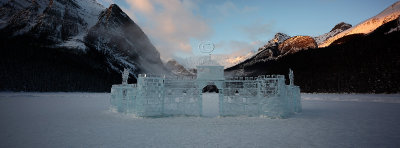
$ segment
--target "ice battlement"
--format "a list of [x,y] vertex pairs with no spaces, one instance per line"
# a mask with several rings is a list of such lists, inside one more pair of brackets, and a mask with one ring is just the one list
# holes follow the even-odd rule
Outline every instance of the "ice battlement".
[[192,80],[196,79],[196,76],[168,76],[164,75],[152,74],[139,74],[138,77],[141,78],[152,78],[161,79],[176,80]]
[[190,77],[174,77],[162,75],[146,74],[138,74],[137,84],[127,84],[127,78],[128,72],[124,71],[123,78],[123,84],[113,85],[111,89],[111,100],[110,98],[111,107],[122,113],[133,114],[140,117],[147,117],[156,116],[160,117],[167,116],[185,115],[190,116],[205,116],[205,112],[209,111],[208,104],[204,102],[204,90],[210,86],[216,88],[218,93],[218,97],[212,105],[217,106],[216,112],[217,116],[256,116],[277,118],[284,118],[296,112],[301,112],[300,87],[293,85],[293,74],[291,70],[289,74],[290,80],[290,85],[285,85],[285,77],[282,75],[263,75],[256,77],[224,77],[222,66],[204,66],[198,66],[198,72],[196,76]]
[[261,80],[272,79],[270,78],[275,79],[283,79],[284,81],[284,75],[259,75],[261,76],[253,77],[227,77],[224,79],[229,80]]

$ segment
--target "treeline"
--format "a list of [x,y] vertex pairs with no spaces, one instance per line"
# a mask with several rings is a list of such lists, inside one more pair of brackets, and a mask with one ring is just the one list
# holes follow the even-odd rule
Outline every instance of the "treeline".
[[10,39],[4,36],[1,36],[0,41],[0,91],[59,91],[68,92],[73,91],[96,92],[109,92],[112,84],[116,84],[121,83],[121,76],[116,72],[108,68],[104,54],[100,53],[96,50],[90,50],[86,53],[77,51],[76,49],[50,48],[46,47],[46,41],[27,36],[21,36]]

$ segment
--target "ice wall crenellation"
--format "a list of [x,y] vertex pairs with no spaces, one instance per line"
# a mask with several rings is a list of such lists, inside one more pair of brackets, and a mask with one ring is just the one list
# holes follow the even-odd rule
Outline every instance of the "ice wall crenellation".
[[293,73],[290,69],[290,85],[285,85],[285,77],[282,75],[263,75],[256,77],[235,77],[225,78],[223,74],[223,66],[197,66],[198,72],[196,77],[168,77],[160,75],[139,74],[137,84],[121,84],[113,85],[111,89],[111,100],[110,98],[111,107],[121,113],[133,114],[139,117],[153,117],[176,116],[182,115],[187,116],[203,116],[203,111],[206,109],[203,100],[203,88],[210,85],[216,86],[218,90],[218,116],[253,116],[277,118],[285,118],[295,113],[301,112],[302,108],[300,100],[300,87],[293,85]]

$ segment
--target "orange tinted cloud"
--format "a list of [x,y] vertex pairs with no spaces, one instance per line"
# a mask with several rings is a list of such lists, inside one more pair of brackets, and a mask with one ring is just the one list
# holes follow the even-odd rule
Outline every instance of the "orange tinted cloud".
[[127,1],[130,5],[131,6],[135,9],[141,12],[146,13],[152,13],[154,11],[154,7],[153,6],[150,2],[149,0],[127,0]]

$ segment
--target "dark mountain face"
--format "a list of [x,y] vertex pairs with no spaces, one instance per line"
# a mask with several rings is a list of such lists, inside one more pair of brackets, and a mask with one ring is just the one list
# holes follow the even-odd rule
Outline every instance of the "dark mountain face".
[[109,91],[112,84],[116,84],[121,82],[120,72],[125,68],[130,69],[131,77],[130,81],[135,82],[135,75],[139,73],[169,73],[162,63],[158,52],[140,28],[116,5],[111,5],[107,10],[93,0],[38,0],[34,1],[22,0],[12,0],[0,2],[0,90],[19,91]]
[[[159,53],[144,33],[118,6],[114,4],[100,13],[98,23],[91,28],[85,39],[85,42],[88,47],[93,50],[98,50],[106,54],[109,58],[108,62],[110,63],[111,67],[127,67],[134,71],[134,74],[141,73],[162,73],[164,74],[168,72],[161,62],[160,55]],[[134,62],[126,62],[128,61],[136,61]]]
[[232,74],[240,74],[248,76],[254,76],[268,74],[282,74],[287,75],[289,68],[293,69],[295,78],[295,84],[300,86],[302,92],[347,92],[370,93],[389,93],[400,92],[400,49],[400,31],[390,31],[399,26],[398,19],[383,25],[368,35],[360,35],[356,37],[349,37],[343,40],[342,44],[337,44],[326,47],[313,50],[304,50],[275,59],[260,61],[247,61],[240,67],[238,66],[226,69],[226,72]]
[[331,45],[338,45],[354,40],[358,38],[361,38],[365,36],[365,34],[350,34],[352,35],[348,35],[338,39],[334,41]]

